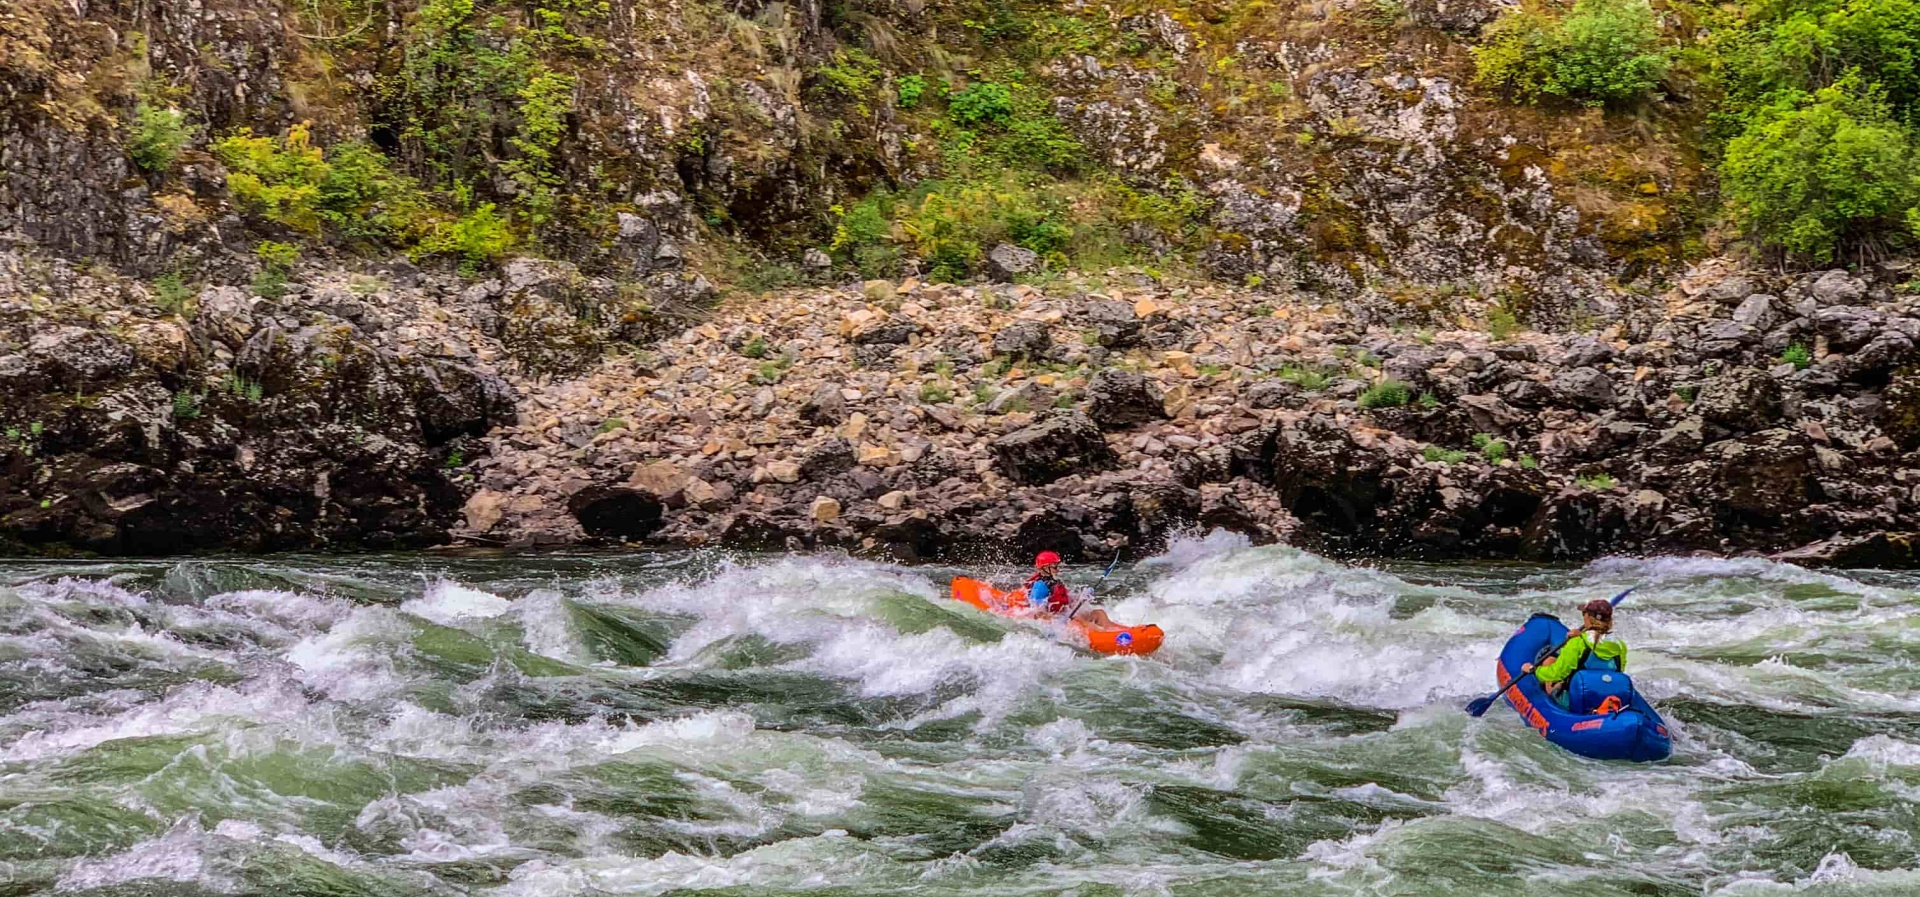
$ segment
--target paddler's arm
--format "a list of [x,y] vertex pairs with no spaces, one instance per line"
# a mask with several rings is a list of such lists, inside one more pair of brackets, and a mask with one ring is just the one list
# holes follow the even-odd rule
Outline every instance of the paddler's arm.
[[1558,682],[1567,679],[1579,666],[1589,649],[1584,632],[1561,646],[1555,658],[1552,662],[1536,667],[1534,671],[1537,679],[1544,683]]

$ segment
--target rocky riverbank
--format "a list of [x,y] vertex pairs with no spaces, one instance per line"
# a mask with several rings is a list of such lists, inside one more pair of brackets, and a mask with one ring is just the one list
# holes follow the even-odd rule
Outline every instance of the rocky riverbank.
[[1345,555],[1562,559],[1609,553],[1797,551],[1809,562],[1911,564],[1920,503],[1920,298],[1908,293],[1905,265],[1770,278],[1715,264],[1585,334],[1543,334],[1476,322],[1468,329],[1420,329],[1357,319],[1340,304],[1205,284],[1168,284],[1139,273],[967,286],[885,281],[784,292],[702,311],[703,283],[676,279],[682,304],[645,302],[561,263],[519,260],[478,281],[396,264],[304,268],[272,299],[232,286],[209,286],[171,306],[147,284],[11,251],[0,266],[0,387],[7,401],[0,478],[0,540],[11,550],[122,553],[455,544],[524,548],[579,544],[834,548],[911,559],[1049,547],[1079,558],[1156,544],[1175,528],[1217,526]]

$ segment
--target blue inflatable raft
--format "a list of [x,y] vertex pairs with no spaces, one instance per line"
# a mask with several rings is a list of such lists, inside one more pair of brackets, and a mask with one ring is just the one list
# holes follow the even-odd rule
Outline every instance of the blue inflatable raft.
[[[1582,756],[1606,760],[1659,761],[1670,757],[1671,740],[1663,720],[1633,687],[1629,675],[1608,667],[1579,669],[1568,679],[1565,707],[1547,695],[1538,679],[1530,675],[1506,693],[1506,700],[1528,724],[1554,744]],[[1497,662],[1498,681],[1503,688],[1525,663],[1540,663],[1570,636],[1562,621],[1548,614],[1536,614],[1508,641]]]

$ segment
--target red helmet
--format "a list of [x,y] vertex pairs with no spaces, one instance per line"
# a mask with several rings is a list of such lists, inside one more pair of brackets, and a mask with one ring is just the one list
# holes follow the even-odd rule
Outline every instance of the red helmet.
[[1035,557],[1035,567],[1042,567],[1060,564],[1061,560],[1060,555],[1052,551],[1042,551]]
[[1613,605],[1605,599],[1594,599],[1582,605],[1580,609],[1583,614],[1600,620],[1611,621],[1614,609]]

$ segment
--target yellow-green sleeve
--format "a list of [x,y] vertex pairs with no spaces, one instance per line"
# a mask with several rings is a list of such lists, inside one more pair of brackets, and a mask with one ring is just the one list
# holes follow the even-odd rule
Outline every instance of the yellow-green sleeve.
[[1561,647],[1555,659],[1550,663],[1536,667],[1535,675],[1543,683],[1559,682],[1568,678],[1578,667],[1590,648],[1583,634]]

